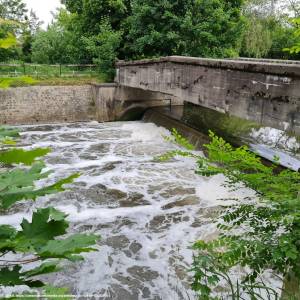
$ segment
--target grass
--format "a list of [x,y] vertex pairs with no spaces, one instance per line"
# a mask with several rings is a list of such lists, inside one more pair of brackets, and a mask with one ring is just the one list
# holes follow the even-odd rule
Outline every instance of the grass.
[[30,77],[26,76],[20,76],[22,77],[10,78],[4,78],[6,77],[0,78],[0,88],[4,88],[3,89],[11,87],[17,87],[33,85],[38,83],[38,81]]
[[26,64],[24,65],[19,62],[15,63],[0,65],[0,88],[17,87],[36,85],[40,86],[71,85],[81,85],[107,82],[109,78],[104,74],[100,74],[97,66],[91,65],[42,65]]
[[38,79],[38,81],[33,85],[44,86],[64,86],[79,85],[83,85],[97,83],[101,83],[106,82],[105,76],[99,76],[97,77],[81,77],[75,78],[77,77],[72,78],[62,77],[50,78],[46,78]]
[[16,87],[39,86],[76,86],[92,84],[98,84],[103,83],[107,81],[105,76],[91,77],[69,78],[54,77],[49,78],[35,79],[31,77],[27,76],[20,76],[22,77],[6,78],[4,77],[0,78],[0,89],[12,88]]
[[82,85],[102,83],[106,81],[105,76],[93,77],[68,78],[59,78],[61,77],[53,78],[46,78],[38,79],[38,80],[31,77],[25,76],[20,76],[22,77],[6,78],[0,78],[0,88],[12,88],[16,87],[37,86],[63,86]]

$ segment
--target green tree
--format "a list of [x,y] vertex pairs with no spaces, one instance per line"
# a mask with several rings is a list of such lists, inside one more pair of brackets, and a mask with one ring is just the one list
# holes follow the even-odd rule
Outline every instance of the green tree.
[[68,36],[68,44],[69,52],[71,55],[71,60],[75,63],[92,63],[93,57],[91,57],[90,53],[86,50],[86,46],[84,42],[84,37],[90,36],[83,30],[82,23],[82,19],[75,13],[71,13],[65,9],[60,9],[56,17],[56,22]]
[[90,37],[82,38],[85,45],[86,50],[93,58],[93,63],[98,64],[102,73],[107,75],[109,79],[113,79],[114,71],[114,65],[117,54],[117,49],[119,48],[121,39],[121,33],[118,31],[113,31],[109,23],[104,21],[101,25],[98,34]]
[[132,4],[132,14],[128,20],[129,31],[126,46],[127,53],[129,57],[150,57],[172,55],[185,55],[209,57],[218,57],[231,56],[235,54],[235,49],[239,40],[242,26],[241,9],[242,1],[230,1],[214,0],[208,1],[200,0],[176,1],[160,0],[156,1],[152,0],[134,0]]
[[178,53],[179,55],[183,55],[209,57],[220,57],[222,58],[238,56],[238,53],[241,35],[244,25],[244,21],[241,15],[241,8],[244,0],[226,1],[214,0],[210,1],[200,0],[193,1],[191,6],[186,13],[181,28],[181,34],[180,39],[184,41],[184,49],[180,49]]
[[[107,23],[113,36],[125,36],[129,29],[126,22],[131,13],[131,0],[92,0],[80,0],[74,1],[64,0],[63,2],[66,6],[66,8],[70,14],[69,15],[63,14],[60,17],[60,23],[64,25],[67,30],[70,30],[76,38],[73,43],[74,49],[77,48],[78,57],[81,62],[91,62],[98,57],[93,57],[91,51],[86,49],[86,39],[96,40],[98,35],[103,33],[103,23]],[[115,54],[114,61],[118,56],[121,60],[125,58],[124,47],[124,38],[120,38],[119,46]],[[108,40],[106,44],[111,43]]]
[[32,9],[29,14],[28,18],[24,25],[24,28],[22,34],[20,38],[22,47],[22,61],[29,62],[31,62],[32,48],[32,44],[35,36],[41,28],[42,23],[36,15],[34,11]]
[[20,27],[20,23],[10,20],[6,20],[0,17],[0,61],[5,61],[11,58],[12,57],[18,56],[18,48],[17,50],[18,43],[15,32],[18,27]]
[[32,53],[32,61],[36,63],[46,64],[69,63],[73,62],[72,42],[72,33],[63,29],[57,22],[48,26],[47,30],[42,30],[38,31],[33,40],[31,49]]
[[[16,22],[9,23],[7,22],[0,24],[0,38],[4,38],[8,34],[10,37],[15,36],[16,33],[20,34],[22,32],[22,28],[21,24],[26,20],[25,17],[27,13],[26,5],[24,4],[22,0],[0,0],[0,18],[6,20],[14,21]],[[1,47],[0,52],[0,61],[6,61],[10,59],[19,58],[21,51],[17,48],[18,44],[16,43],[9,47]]]
[[[0,33],[0,54],[1,56],[1,50],[8,50],[13,47],[17,44],[17,40],[14,34],[14,32],[10,27],[10,26],[14,26],[16,27],[20,25],[18,22],[13,21],[9,20],[5,20],[0,18],[0,32],[2,35],[2,37]],[[17,78],[1,78],[0,81],[0,88],[7,88],[13,85],[27,85],[34,84],[35,82],[32,78],[23,76],[25,77]],[[0,137],[0,142],[1,140],[1,135]]]
[[130,0],[67,0],[63,0],[62,2],[70,12],[77,15],[80,20],[83,32],[90,35],[97,34],[102,23],[103,18],[108,21],[110,25],[113,30],[119,30],[124,19],[126,19],[130,12]]
[[294,27],[293,36],[294,36],[296,40],[295,44],[291,47],[289,48],[285,48],[284,51],[287,51],[292,54],[295,53],[297,54],[300,53],[300,18],[297,18],[292,20],[292,23]]
[[8,30],[14,33],[18,38],[18,43],[15,44],[15,47],[9,47],[8,49],[4,49],[0,50],[0,61],[17,60],[19,59],[31,62],[30,61],[31,51],[31,45],[33,37],[40,27],[41,23],[34,12],[31,10],[29,13],[23,0],[0,0],[0,18],[13,21],[19,25],[1,26],[0,31],[0,36],[4,32]]
[[273,41],[272,36],[272,32],[268,26],[268,19],[261,19],[260,17],[256,17],[252,16],[252,17],[247,18],[246,27],[244,34],[242,43],[241,52],[242,56],[258,58],[266,57],[272,47]]
[[290,15],[297,15],[300,2],[299,0],[280,1],[264,0],[249,0],[244,3],[243,12],[246,20],[246,24],[243,36],[240,53],[241,56],[258,58],[289,59],[299,59],[300,56],[296,53],[284,52],[282,48],[290,48],[295,45],[297,37],[292,33],[294,32],[288,22]]

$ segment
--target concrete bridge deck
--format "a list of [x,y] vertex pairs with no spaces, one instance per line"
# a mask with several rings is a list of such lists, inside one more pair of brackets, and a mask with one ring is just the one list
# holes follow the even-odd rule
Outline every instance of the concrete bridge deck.
[[263,125],[291,131],[300,136],[300,64],[296,62],[289,62],[269,60],[250,60],[242,59],[238,60],[210,59],[172,56],[155,59],[126,62],[120,60],[117,64],[117,70],[116,83],[120,86],[140,89],[165,94],[166,98],[173,97],[179,101],[189,102],[256,122]]

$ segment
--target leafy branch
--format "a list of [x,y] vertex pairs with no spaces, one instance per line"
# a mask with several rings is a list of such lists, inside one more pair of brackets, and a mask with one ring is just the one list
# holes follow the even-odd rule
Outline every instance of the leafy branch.
[[[93,235],[77,234],[70,235],[67,231],[69,225],[66,214],[51,207],[40,208],[33,212],[31,220],[23,219],[19,230],[9,225],[0,225],[0,286],[27,286],[31,288],[43,288],[45,294],[58,294],[63,296],[67,293],[67,289],[59,289],[49,286],[37,278],[41,275],[59,271],[62,260],[76,261],[84,259],[81,254],[96,250],[95,245],[100,236]],[[45,164],[37,159],[49,153],[51,149],[37,149],[26,151],[22,149],[10,148],[15,138],[19,137],[18,131],[12,128],[0,127],[0,142],[5,145],[10,141],[10,147],[0,145],[0,208],[7,209],[20,200],[34,200],[39,197],[64,191],[64,185],[72,183],[74,179],[78,178],[80,174],[74,174],[50,185],[39,188],[35,188],[35,182],[49,177],[51,172],[43,172]],[[31,266],[32,262],[36,264],[28,270],[24,270],[22,266],[27,265]],[[6,167],[1,169],[1,164]],[[29,297],[24,294],[24,298]],[[16,298],[12,295],[11,299]]]
[[294,53],[296,54],[300,52],[300,18],[296,18],[291,21],[291,22],[295,29],[293,35],[297,38],[298,42],[293,46],[289,48],[285,48],[282,50],[288,52],[292,54]]
[[[244,199],[241,203],[230,206],[221,216],[217,224],[220,234],[217,239],[209,242],[199,241],[195,243],[193,247],[196,253],[193,264],[194,278],[193,289],[199,293],[200,299],[214,299],[212,295],[214,288],[224,279],[230,291],[230,298],[235,299],[242,299],[247,293],[253,299],[261,299],[261,290],[265,291],[269,299],[279,299],[279,294],[272,288],[265,285],[261,279],[267,270],[271,270],[276,274],[280,274],[284,278],[286,284],[292,280],[299,282],[300,278],[300,191],[300,173],[289,170],[279,170],[277,163],[267,167],[256,154],[251,152],[246,146],[235,148],[221,138],[210,132],[211,143],[204,146],[208,154],[206,158],[187,151],[173,151],[163,155],[160,159],[169,159],[177,155],[190,156],[196,158],[197,164],[196,173],[202,176],[208,177],[223,173],[227,179],[225,184],[228,188],[236,190],[247,187],[255,192],[253,197]],[[233,283],[231,276],[233,269],[238,266],[244,267],[245,274],[241,280]],[[180,141],[183,146],[189,142],[182,142],[182,137],[174,130],[172,142]],[[284,294],[291,292],[284,290]]]

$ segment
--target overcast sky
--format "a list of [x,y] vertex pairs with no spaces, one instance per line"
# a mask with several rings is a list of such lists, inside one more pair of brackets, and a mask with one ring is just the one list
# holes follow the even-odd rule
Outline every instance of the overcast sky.
[[44,28],[51,22],[52,18],[51,11],[55,11],[58,6],[59,8],[60,4],[60,0],[25,0],[23,1],[27,4],[28,10],[33,9],[39,18],[40,20],[44,22],[43,26]]

